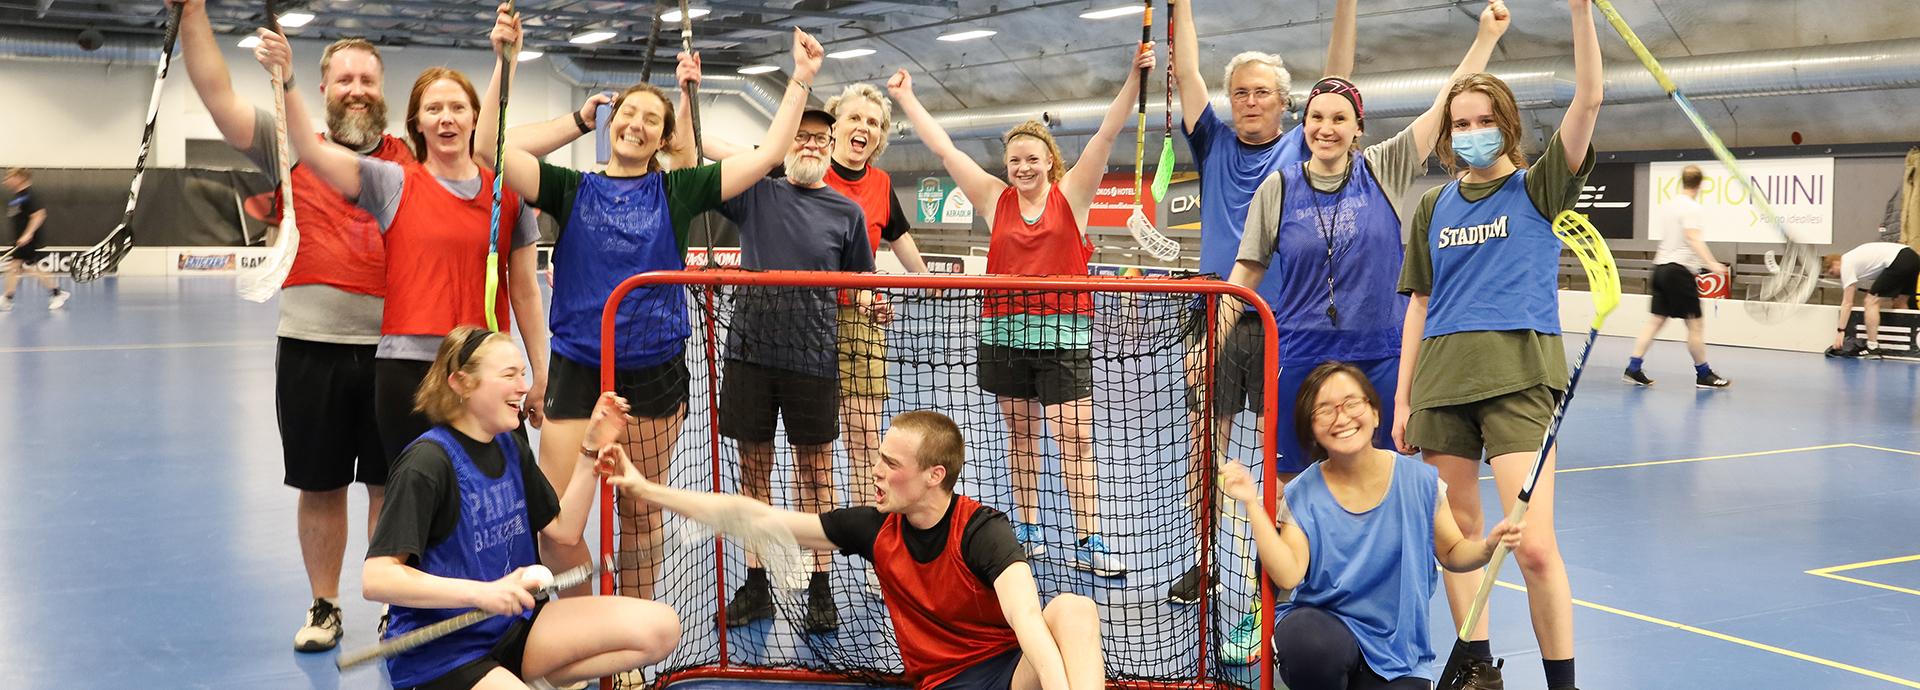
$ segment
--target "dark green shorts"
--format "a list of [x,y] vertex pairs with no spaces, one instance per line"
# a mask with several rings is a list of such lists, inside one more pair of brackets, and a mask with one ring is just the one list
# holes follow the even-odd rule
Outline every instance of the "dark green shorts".
[[1543,384],[1524,390],[1463,404],[1415,410],[1410,417],[1406,434],[1407,442],[1423,450],[1483,460],[1510,453],[1539,451],[1559,394]]

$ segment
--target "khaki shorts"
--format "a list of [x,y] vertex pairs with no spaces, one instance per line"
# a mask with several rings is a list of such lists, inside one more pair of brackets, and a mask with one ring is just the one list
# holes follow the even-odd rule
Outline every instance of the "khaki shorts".
[[1415,410],[1409,419],[1406,437],[1408,443],[1423,450],[1476,459],[1490,459],[1503,454],[1539,451],[1559,394],[1543,384],[1531,388],[1464,404]]
[[838,329],[839,391],[842,396],[852,396],[885,398],[889,396],[889,386],[887,376],[885,334],[883,329],[855,307],[842,304],[838,309]]

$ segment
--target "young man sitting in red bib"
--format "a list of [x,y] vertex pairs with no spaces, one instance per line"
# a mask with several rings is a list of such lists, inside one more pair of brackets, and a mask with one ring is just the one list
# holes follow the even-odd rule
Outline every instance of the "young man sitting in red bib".
[[685,491],[653,483],[631,466],[618,444],[603,450],[601,469],[623,493],[705,524],[772,523],[785,528],[802,548],[861,556],[873,563],[892,621],[907,678],[917,690],[1099,690],[1105,683],[1096,606],[1085,596],[1061,593],[1043,609],[1033,576],[1006,515],[954,491],[965,457],[965,441],[952,419],[933,411],[913,411],[894,416],[880,444],[880,459],[873,469],[874,505],[810,514],[779,510],[744,496]]

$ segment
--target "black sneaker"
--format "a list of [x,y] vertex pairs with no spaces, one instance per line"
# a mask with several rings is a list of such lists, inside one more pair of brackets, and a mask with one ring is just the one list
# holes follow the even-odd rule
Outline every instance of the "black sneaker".
[[1486,660],[1470,658],[1467,661],[1466,672],[1467,678],[1466,683],[1462,686],[1462,690],[1504,690],[1504,684],[1502,671],[1503,659]]
[[1625,381],[1643,387],[1653,385],[1654,381],[1646,376],[1642,370],[1629,369],[1624,371],[1622,378]]
[[1730,381],[1709,370],[1707,373],[1697,375],[1696,380],[1696,387],[1703,389],[1720,389],[1730,386]]
[[335,648],[342,635],[343,629],[340,609],[327,599],[315,598],[308,612],[304,625],[297,631],[294,646],[297,651],[310,653],[327,651]]
[[[1201,590],[1202,571],[1197,564],[1188,569],[1176,582],[1168,587],[1167,596],[1169,602],[1180,605],[1191,605],[1198,602]],[[1215,590],[1219,589],[1220,584],[1216,576],[1207,578]]]
[[823,580],[810,583],[807,589],[808,603],[803,628],[808,634],[826,634],[835,632],[839,627],[839,618],[831,587]]
[[741,627],[760,620],[770,620],[774,615],[774,605],[770,583],[767,579],[750,577],[735,592],[725,609],[725,622],[730,627]]

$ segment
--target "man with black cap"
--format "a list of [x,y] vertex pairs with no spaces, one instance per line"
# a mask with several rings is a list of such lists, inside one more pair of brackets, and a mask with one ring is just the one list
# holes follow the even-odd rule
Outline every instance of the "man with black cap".
[[[725,350],[720,397],[720,433],[736,441],[740,452],[742,494],[769,502],[776,418],[783,419],[796,464],[794,475],[799,511],[820,514],[837,506],[832,481],[832,446],[838,435],[838,402],[835,291],[825,288],[754,286],[737,289]],[[863,211],[855,202],[825,184],[834,117],[823,110],[807,110],[785,160],[785,178],[765,178],[719,208],[721,213],[740,227],[742,267],[751,270],[801,270],[867,272],[874,270]],[[726,608],[727,625],[738,626],[773,616],[773,598],[765,570],[750,553],[748,576]],[[830,554],[816,554],[804,627],[808,633],[828,633],[838,628],[838,617],[825,574]],[[890,318],[890,309],[875,293],[861,292],[855,297],[861,309],[883,324]]]

